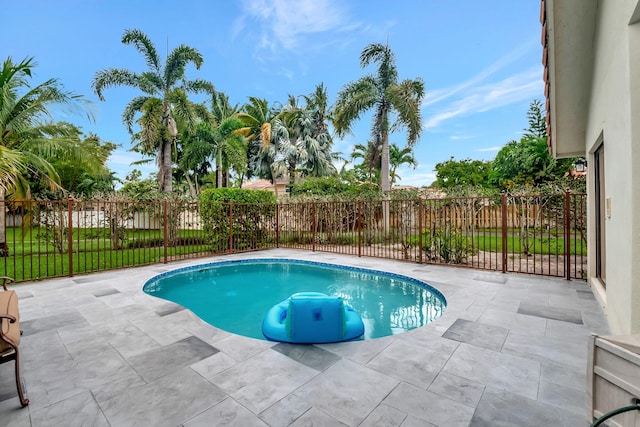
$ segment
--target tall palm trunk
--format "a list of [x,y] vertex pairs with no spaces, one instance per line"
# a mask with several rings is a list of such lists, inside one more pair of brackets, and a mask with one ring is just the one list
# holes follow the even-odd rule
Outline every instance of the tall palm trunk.
[[162,150],[159,168],[160,172],[160,190],[163,192],[172,192],[172,175],[171,160],[172,140],[168,138],[162,141]]
[[188,172],[184,174],[185,179],[187,182],[189,190],[189,194],[194,197],[198,194],[197,191],[197,176],[196,178],[196,182],[195,186],[191,179]]
[[288,186],[289,190],[290,195],[292,191],[295,184],[295,171],[296,165],[295,161],[290,161],[289,164],[288,168],[289,178]]
[[389,154],[388,133],[383,130],[382,134],[382,141],[381,166],[381,189],[383,193],[390,191],[389,166]]
[[278,199],[278,191],[276,175],[275,168],[274,170],[273,163],[270,167],[271,177],[274,189],[274,191],[276,199]]
[[169,137],[163,137],[161,151],[159,158],[159,168],[160,174],[159,178],[160,184],[160,191],[169,193],[172,192],[172,157],[171,155],[173,143],[176,140],[178,131],[176,123],[169,110],[168,104],[164,107],[163,118],[163,123],[167,128]]
[[218,149],[218,151],[216,155],[216,188],[220,188],[225,186],[223,182],[222,160],[222,153],[220,149]]
[[381,189],[384,194],[390,190],[389,175],[389,125],[388,118],[389,110],[389,106],[387,102],[383,100],[381,107],[379,119],[379,123],[380,141],[376,141],[382,145],[381,160]]
[[383,211],[384,231],[385,235],[389,233],[390,225],[390,211],[389,200],[388,200],[390,188],[389,175],[389,151],[388,132],[387,113],[385,112],[382,117],[381,134],[382,143],[381,164],[381,189],[383,193]]

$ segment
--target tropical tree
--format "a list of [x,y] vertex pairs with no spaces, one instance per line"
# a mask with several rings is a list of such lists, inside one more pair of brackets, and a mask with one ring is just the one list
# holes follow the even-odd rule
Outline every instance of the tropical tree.
[[230,169],[235,170],[236,174],[243,175],[247,172],[247,148],[246,141],[241,134],[241,129],[244,128],[244,123],[236,116],[239,111],[238,105],[231,105],[227,96],[221,92],[216,92],[212,98],[211,108],[214,125],[217,131],[215,141],[215,148],[214,152],[216,160],[216,184],[217,188],[229,186],[230,176]]
[[404,164],[413,167],[414,170],[418,164],[413,154],[413,148],[407,147],[400,149],[397,144],[393,143],[389,146],[390,151],[389,155],[390,169],[391,187],[396,181],[401,179],[396,172],[398,167]]
[[378,175],[381,167],[381,147],[377,146],[374,141],[369,140],[366,146],[363,144],[355,144],[351,154],[351,160],[362,159],[362,163],[356,167],[360,166],[364,168],[369,182],[373,183],[374,175]]
[[433,185],[438,188],[449,189],[463,186],[478,187],[490,187],[489,182],[489,175],[492,169],[492,162],[488,162],[480,160],[473,160],[469,158],[457,161],[452,157],[448,160],[443,162],[437,163],[435,167],[436,175],[436,180]]
[[527,119],[530,126],[524,130],[523,138],[529,140],[539,138],[546,138],[547,134],[547,127],[543,105],[541,101],[535,98],[530,104],[527,113]]
[[275,163],[274,167],[280,170],[286,170],[289,176],[289,190],[290,192],[295,182],[295,177],[296,169],[299,163],[306,160],[307,154],[303,145],[301,137],[305,130],[304,124],[309,122],[304,120],[305,112],[298,104],[295,96],[289,95],[287,104],[277,115],[272,124],[271,131],[272,142],[275,134],[278,138],[279,147],[280,155],[275,153],[273,159]]
[[493,167],[489,175],[489,180],[492,185],[505,189],[518,185],[538,185],[553,181],[567,173],[576,158],[556,159],[549,153],[546,135],[546,126],[541,101],[533,100],[530,105],[527,115],[529,127],[524,130],[523,136],[520,141],[510,141],[498,152],[493,162]]
[[332,160],[339,160],[341,154],[332,152],[333,145],[333,141],[328,124],[332,119],[332,112],[328,106],[328,99],[327,90],[321,82],[310,95],[303,96],[306,102],[305,111],[305,118],[302,122],[306,127],[306,123],[310,123],[310,130],[309,135],[305,137],[305,146],[307,154],[307,162],[303,166],[304,175],[316,177],[328,176],[338,173]]
[[418,141],[422,128],[422,122],[420,110],[420,105],[424,95],[424,83],[422,79],[409,79],[399,82],[394,54],[388,45],[374,43],[365,47],[360,56],[360,64],[363,69],[372,63],[378,63],[378,68],[375,75],[367,75],[346,85],[340,92],[336,103],[333,122],[337,133],[340,137],[351,132],[352,123],[362,115],[365,111],[373,109],[372,137],[375,145],[381,147],[381,191],[386,191],[390,190],[389,171],[389,132],[402,129],[407,129],[407,143],[410,148]]
[[244,127],[235,131],[246,138],[247,144],[247,158],[248,164],[247,177],[250,178],[254,176],[270,180],[273,185],[277,195],[276,179],[282,175],[284,171],[277,166],[276,159],[279,149],[278,144],[289,136],[283,132],[284,126],[280,126],[276,138],[272,138],[272,126],[281,110],[268,106],[268,100],[249,96],[249,102],[242,107],[241,112],[235,116],[243,122]]
[[298,106],[296,97],[290,95],[288,103],[274,121],[272,132],[276,135],[288,135],[288,139],[283,139],[280,144],[281,156],[279,160],[288,170],[291,188],[293,186],[296,169],[302,176],[319,177],[333,175],[338,173],[332,161],[338,157],[332,151],[333,142],[327,123],[330,117],[330,112],[328,108],[327,91],[323,84],[319,84],[313,93],[302,97],[305,102],[305,106]]
[[[126,30],[121,40],[123,44],[134,46],[144,57],[148,70],[140,73],[121,68],[111,68],[99,71],[95,74],[92,84],[92,88],[101,101],[105,100],[103,93],[105,89],[117,86],[128,86],[139,90],[144,94],[133,99],[126,106],[122,116],[124,124],[137,141],[136,149],[145,154],[154,151],[157,155],[159,189],[164,192],[172,192],[172,147],[176,144],[178,136],[178,122],[182,122],[188,130],[194,128],[200,117],[206,113],[188,100],[187,94],[207,93],[212,94],[216,91],[211,83],[200,79],[186,80],[186,65],[193,64],[198,70],[203,62],[202,55],[194,48],[184,45],[178,46],[169,53],[164,64],[151,40],[140,30]],[[142,132],[134,133],[133,127],[136,116]]]
[[247,171],[247,148],[246,139],[237,132],[245,126],[237,117],[233,116],[227,118],[222,121],[216,130],[214,153],[216,157],[216,166],[217,176],[216,180],[218,189],[219,187],[230,187],[231,171],[233,171],[235,177],[245,175]]
[[[31,57],[16,63],[9,57],[3,63],[0,73],[0,256],[6,256],[8,252],[5,233],[5,211],[4,202],[5,196],[10,200],[29,199],[31,195],[29,180],[34,178],[43,180],[52,188],[59,188],[59,175],[49,161],[58,158],[71,158],[82,159],[84,154],[73,144],[77,136],[70,132],[69,127],[52,122],[51,108],[55,106],[62,106],[75,113],[84,113],[84,98],[66,90],[57,79],[50,79],[36,86],[31,86],[32,70],[37,65]],[[92,119],[91,114],[87,114],[88,119]]]
[[[117,147],[112,142],[103,141],[95,134],[84,135],[80,128],[70,123],[58,122],[58,126],[65,128],[65,132],[69,135],[67,143],[70,149],[82,154],[82,158],[74,157],[60,157],[50,160],[51,164],[60,177],[60,186],[66,190],[72,193],[89,197],[95,192],[105,193],[114,189],[114,184],[117,180],[114,173],[105,164],[112,153]],[[35,182],[33,187],[34,197],[43,197],[45,193],[38,193],[38,190],[47,191],[48,186],[43,187],[41,183]]]
[[178,152],[178,160],[177,162],[179,170],[186,181],[189,189],[189,193],[193,196],[198,195],[198,177],[202,177],[207,175],[212,167],[211,162],[215,149],[215,131],[210,123],[202,120],[195,128],[185,132],[180,142],[180,148]]

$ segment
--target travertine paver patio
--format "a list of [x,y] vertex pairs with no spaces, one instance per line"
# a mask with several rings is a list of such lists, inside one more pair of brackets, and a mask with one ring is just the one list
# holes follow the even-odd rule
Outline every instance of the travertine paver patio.
[[[14,286],[21,298],[23,376],[31,405],[21,410],[15,391],[12,363],[0,365],[0,425],[5,426],[250,426],[570,426],[587,426],[585,403],[587,339],[590,332],[602,334],[609,332],[601,310],[584,282],[425,265],[364,258],[278,249],[38,282]],[[142,293],[144,281],[165,270],[211,261],[262,257],[294,258],[373,268],[417,277],[437,287],[449,301],[443,317],[426,326],[403,334],[372,340],[339,344],[306,346],[279,344],[233,335],[202,322],[187,309]]]

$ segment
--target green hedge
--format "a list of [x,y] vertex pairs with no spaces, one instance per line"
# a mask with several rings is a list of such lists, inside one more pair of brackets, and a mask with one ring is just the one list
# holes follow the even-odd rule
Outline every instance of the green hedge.
[[238,188],[216,188],[214,189],[208,189],[202,192],[200,199],[201,202],[214,202],[262,204],[276,204],[276,198],[274,193],[270,191],[260,190],[250,190]]
[[218,249],[233,249],[229,247],[230,241],[229,237],[232,231],[232,248],[242,250],[262,247],[272,243],[276,210],[276,200],[274,192],[249,190],[234,188],[207,189],[200,196],[201,205],[200,214],[204,231]]

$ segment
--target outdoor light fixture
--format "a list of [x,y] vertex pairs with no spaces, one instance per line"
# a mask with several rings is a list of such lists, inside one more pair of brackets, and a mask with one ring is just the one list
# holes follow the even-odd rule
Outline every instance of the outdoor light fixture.
[[581,173],[585,171],[586,170],[587,162],[585,159],[581,158],[577,159],[579,160],[576,160],[573,166],[575,171]]

